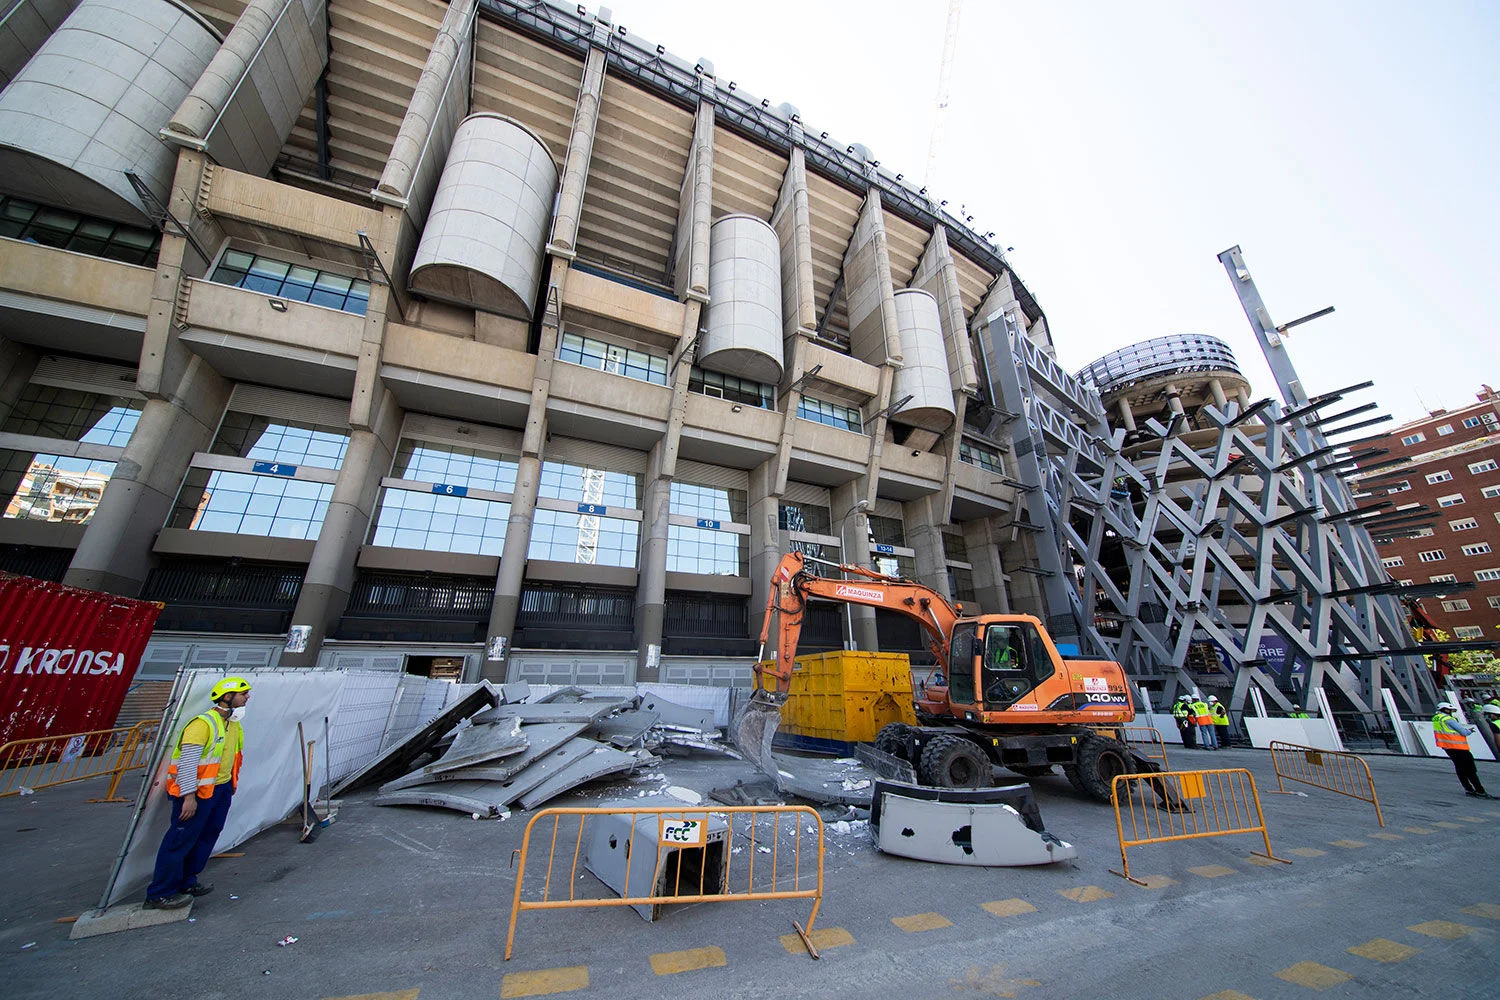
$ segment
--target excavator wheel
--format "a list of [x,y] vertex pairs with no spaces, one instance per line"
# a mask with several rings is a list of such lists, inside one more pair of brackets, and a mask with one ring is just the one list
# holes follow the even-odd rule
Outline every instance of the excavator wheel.
[[1113,779],[1118,775],[1134,773],[1130,751],[1119,741],[1088,733],[1080,738],[1077,765],[1064,765],[1064,772],[1076,790],[1101,802],[1110,803]]
[[1053,765],[1007,765],[1008,769],[1024,777],[1033,778],[1047,776],[1053,774]]
[[932,739],[922,751],[918,771],[923,784],[933,787],[956,788],[979,788],[992,786],[992,765],[985,753],[970,741],[959,736],[945,735]]
[[[910,735],[915,727],[901,723],[888,723],[878,732],[874,745],[876,750],[903,760],[908,760],[907,746]],[[907,761],[915,765],[915,761]]]

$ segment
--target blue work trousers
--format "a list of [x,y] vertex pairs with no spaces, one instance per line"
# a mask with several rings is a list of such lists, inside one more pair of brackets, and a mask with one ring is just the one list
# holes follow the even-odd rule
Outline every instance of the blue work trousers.
[[179,820],[183,801],[182,797],[170,796],[172,824],[164,837],[157,854],[153,880],[146,893],[148,899],[171,897],[197,883],[197,876],[204,869],[226,820],[233,793],[232,782],[215,785],[213,797],[199,800],[195,814],[184,822]]
[[1219,749],[1216,737],[1214,724],[1198,725],[1198,737],[1199,747],[1203,749]]

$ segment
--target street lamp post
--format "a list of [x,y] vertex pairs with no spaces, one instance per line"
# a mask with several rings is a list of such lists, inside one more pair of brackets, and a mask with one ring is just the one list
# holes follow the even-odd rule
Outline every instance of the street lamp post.
[[[870,508],[870,501],[866,499],[861,499],[845,511],[840,517],[841,562],[847,564],[852,562],[848,552],[847,527],[847,517],[856,511],[865,512]],[[852,616],[852,603],[845,601],[847,637],[844,644],[847,652],[858,648],[853,629]],[[848,575],[846,571],[843,578],[848,579]]]

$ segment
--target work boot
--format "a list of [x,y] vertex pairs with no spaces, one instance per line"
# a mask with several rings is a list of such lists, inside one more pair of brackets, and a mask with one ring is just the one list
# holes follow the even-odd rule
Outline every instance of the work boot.
[[186,893],[178,893],[171,896],[154,898],[148,898],[143,905],[145,909],[162,909],[166,910],[177,909],[187,906],[192,902],[193,897]]
[[192,885],[184,887],[183,892],[193,897],[200,897],[208,894],[212,892],[215,886],[209,883],[196,883]]

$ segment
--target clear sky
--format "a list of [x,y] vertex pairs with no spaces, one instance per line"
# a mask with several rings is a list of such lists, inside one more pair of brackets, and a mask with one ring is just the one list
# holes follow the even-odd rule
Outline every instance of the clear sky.
[[[1376,401],[1399,421],[1471,401],[1481,382],[1500,386],[1496,280],[1484,276],[1500,255],[1484,241],[1500,231],[1500,2],[1331,0],[1065,2],[965,0],[949,112],[931,190],[972,214],[977,232],[992,231],[1048,316],[1060,359],[1073,370],[1120,346],[1167,333],[1202,332],[1230,342],[1258,397],[1276,391],[1217,254],[1238,243],[1276,323],[1332,305],[1338,312],[1293,331],[1287,346],[1310,393],[1375,380],[1359,402]],[[614,0],[615,23],[685,59],[710,58],[721,81],[735,80],[742,91],[797,105],[808,128],[868,146],[884,166],[920,178],[926,165],[946,15],[946,0],[762,0],[729,4],[660,0]]]

